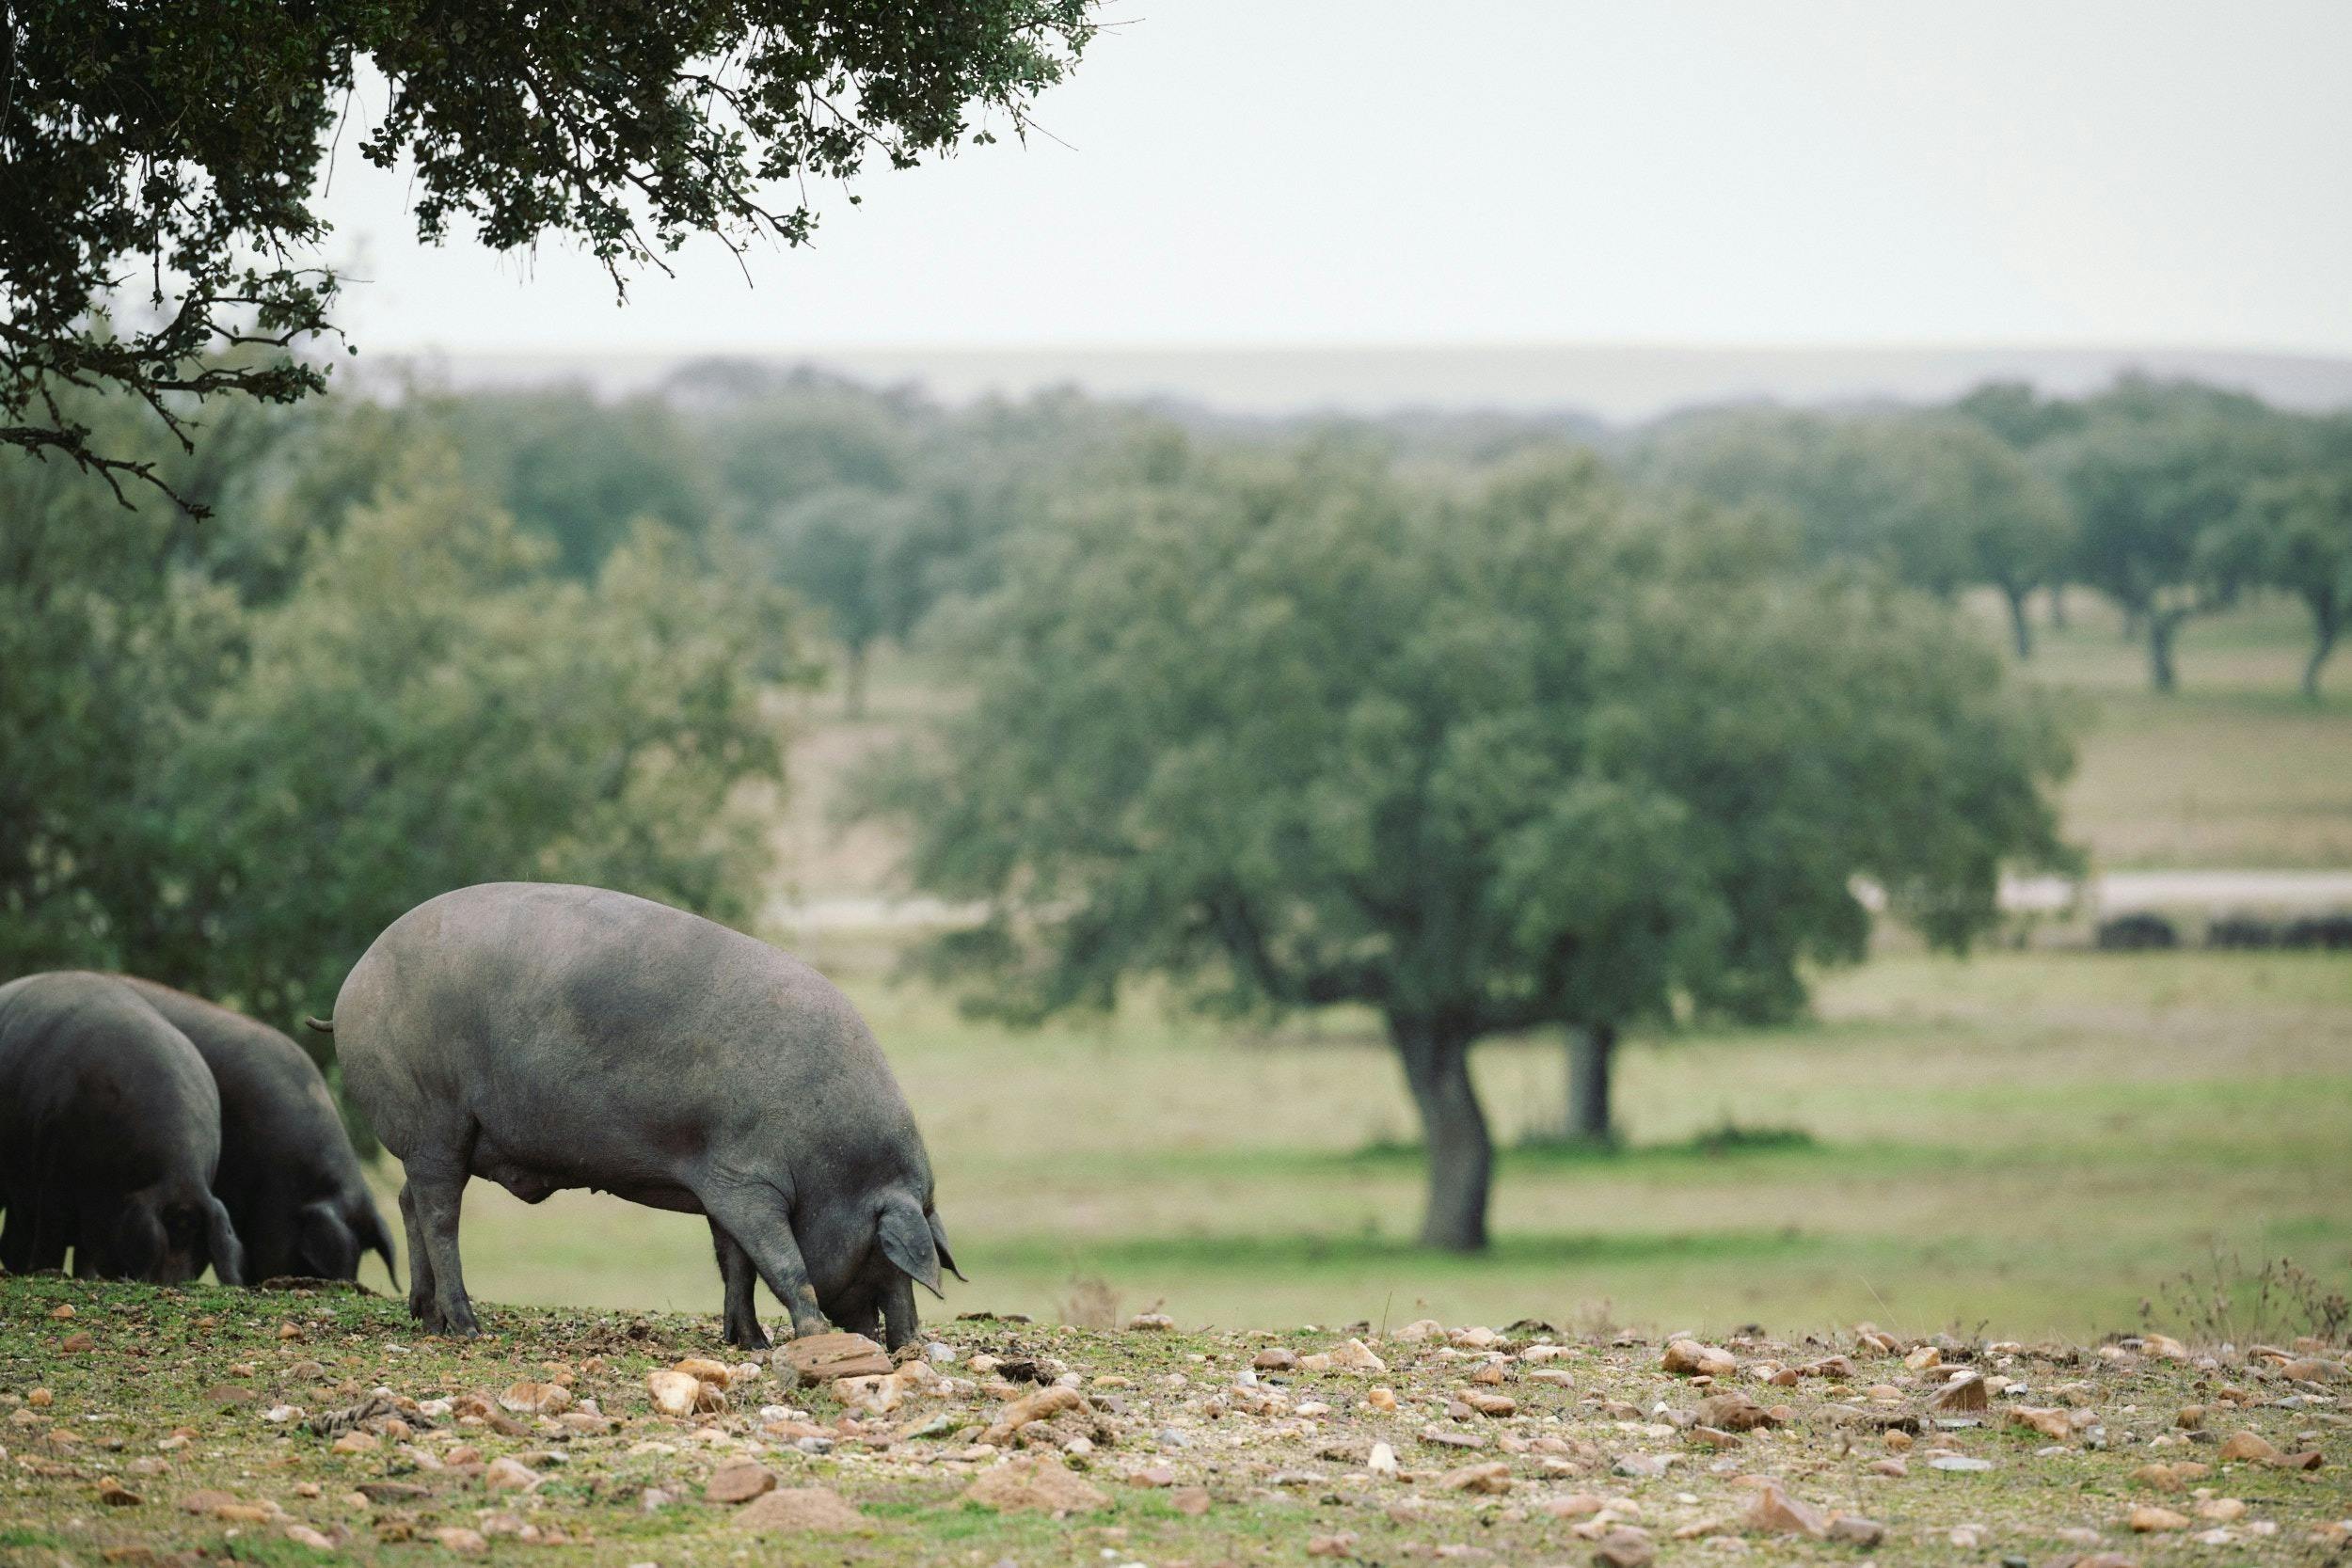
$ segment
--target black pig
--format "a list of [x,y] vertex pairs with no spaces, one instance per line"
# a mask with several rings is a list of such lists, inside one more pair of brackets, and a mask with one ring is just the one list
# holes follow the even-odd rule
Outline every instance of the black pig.
[[227,1210],[211,1191],[220,1151],[220,1102],[211,1074],[188,1039],[122,980],[80,971],[28,975],[0,988],[0,1203],[8,1210],[0,1262],[20,1272],[61,1267],[71,1246],[76,1275],[181,1283],[212,1267],[224,1284],[245,1283],[243,1250]]
[[347,1090],[406,1169],[401,1204],[410,1245],[410,1310],[432,1330],[462,1336],[479,1331],[462,1280],[458,1241],[461,1192],[469,1176],[483,1176],[532,1203],[560,1189],[585,1187],[708,1219],[725,1286],[724,1333],[733,1345],[766,1346],[751,1300],[755,1270],[787,1307],[796,1335],[822,1331],[826,1318],[900,1346],[916,1334],[914,1281],[938,1292],[940,1267],[955,1268],[935,1213],[929,1158],[907,1104],[872,1036],[845,996],[805,964],[720,925],[629,895],[581,886],[495,882],[448,893],[410,911],[377,938],[342,985],[332,1022]]
[[295,1275],[354,1280],[363,1251],[378,1251],[397,1284],[397,1267],[391,1240],[365,1184],[358,1161],[321,1072],[293,1038],[251,1018],[160,984],[127,976],[124,981],[186,1037],[212,1072],[221,1104],[221,1154],[213,1190],[229,1210],[253,1279]]

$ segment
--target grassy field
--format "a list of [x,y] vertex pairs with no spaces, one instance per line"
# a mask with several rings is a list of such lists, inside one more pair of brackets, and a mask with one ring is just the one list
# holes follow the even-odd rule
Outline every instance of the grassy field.
[[[850,986],[891,1053],[931,1143],[947,1219],[975,1283],[952,1288],[951,1305],[1080,1317],[1162,1304],[1184,1322],[1248,1324],[1444,1317],[1798,1330],[1867,1318],[1919,1330],[1986,1323],[2002,1334],[2079,1336],[2188,1315],[2181,1276],[2242,1281],[2285,1255],[2342,1289],[2352,1264],[2352,959],[2317,955],[2106,957],[1995,952],[1961,963],[1889,948],[1862,970],[1824,977],[1815,1022],[1785,1031],[1635,1039],[1623,1055],[1619,1105],[1629,1149],[1609,1158],[1540,1147],[1564,1097],[1557,1041],[1500,1042],[1483,1049],[1479,1076],[1504,1153],[1492,1256],[1460,1260],[1412,1249],[1422,1182],[1413,1121],[1392,1062],[1366,1020],[1335,1014],[1273,1039],[1247,1037],[1137,1003],[1110,1022],[1019,1036],[965,1021],[939,995],[885,983],[897,936],[771,932]],[[2352,866],[2352,694],[2312,706],[2293,694],[2304,631],[2291,606],[2259,605],[2192,624],[2180,651],[2185,691],[2157,698],[2109,610],[2077,594],[2071,630],[2048,634],[2026,674],[2056,690],[2082,726],[2082,766],[2065,799],[2069,830],[2105,866]],[[716,1310],[717,1284],[700,1224],[574,1194],[532,1210],[477,1183],[468,1206],[469,1259],[480,1294],[499,1301]],[[890,889],[891,840],[834,822],[845,770],[953,699],[919,662],[882,658],[867,717],[848,720],[826,693],[798,711],[793,805],[779,830],[792,899],[868,895]]]
[[2271,600],[2188,623],[2178,650],[2182,689],[2168,696],[2150,690],[2144,646],[2122,641],[2116,611],[2088,594],[2071,596],[2069,629],[2043,632],[2040,651],[2020,673],[2064,696],[2080,735],[2079,768],[2064,799],[2067,830],[2105,868],[2287,868],[2352,866],[2352,656],[2340,656],[2327,673],[2320,704],[2301,699],[2296,686],[2308,648],[2308,621],[2297,607]]
[[[1629,1152],[1610,1158],[1528,1148],[1503,1157],[1492,1256],[1466,1260],[1411,1248],[1422,1181],[1410,1115],[1392,1060],[1363,1021],[1337,1014],[1274,1040],[1245,1038],[1140,1005],[1106,1023],[1021,1036],[970,1023],[932,994],[853,981],[924,1124],[939,1175],[942,1210],[974,1284],[950,1286],[948,1307],[1086,1316],[1106,1290],[1127,1311],[1160,1304],[1185,1323],[1517,1319],[1722,1330],[1753,1322],[1790,1333],[1865,1318],[1918,1331],[1981,1323],[2010,1337],[2080,1336],[2134,1325],[2145,1297],[2177,1326],[2167,1281],[2234,1253],[2246,1272],[2285,1255],[2342,1288],[2352,1278],[2352,960],[2341,956],[1997,953],[1963,962],[1895,953],[1824,982],[1816,1024],[1782,1031],[1636,1039],[1624,1053],[1620,1094]],[[478,1182],[468,1197],[466,1255],[475,1291],[489,1300],[716,1311],[718,1286],[701,1223],[573,1193],[531,1209]],[[1563,1069],[1556,1043],[1531,1039],[1485,1047],[1478,1074],[1501,1140],[1518,1145],[1560,1115]]]
[[[496,1309],[476,1343],[418,1338],[394,1303],[355,1295],[103,1287],[52,1277],[0,1282],[0,1566],[80,1564],[560,1563],[1116,1564],[1412,1560],[1666,1562],[1740,1559],[1771,1563],[2092,1560],[2105,1563],[2320,1562],[2344,1546],[2352,1435],[2331,1405],[2345,1378],[2338,1343],[2213,1355],[2153,1342],[2093,1354],[2058,1345],[1741,1339],[1680,1354],[1709,1356],[1706,1379],[1677,1373],[1657,1343],[1575,1336],[1543,1324],[1450,1336],[1416,1323],[1346,1349],[1349,1329],[1263,1334],[1075,1330],[1000,1322],[945,1323],[924,1364],[858,1385],[803,1382],[781,1355],[738,1365],[704,1322],[633,1314]],[[716,1408],[686,1418],[654,1408],[651,1376],[710,1354],[683,1384]],[[1934,1405],[1947,1370],[1975,1379],[1973,1416]]]

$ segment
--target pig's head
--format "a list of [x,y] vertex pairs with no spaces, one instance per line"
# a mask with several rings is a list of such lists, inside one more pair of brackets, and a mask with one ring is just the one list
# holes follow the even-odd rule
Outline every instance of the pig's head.
[[900,1282],[908,1280],[940,1295],[942,1269],[961,1278],[930,1195],[908,1186],[890,1186],[862,1201],[828,1205],[823,1214],[803,1222],[801,1241],[811,1281],[825,1317],[839,1324],[864,1326],[902,1301],[907,1307],[908,1323],[890,1323],[888,1338],[894,1348],[913,1334],[912,1291]]
[[372,1202],[361,1193],[336,1198],[322,1198],[303,1206],[295,1220],[295,1257],[300,1272],[317,1278],[348,1280],[357,1278],[361,1256],[370,1249],[381,1254],[396,1290],[400,1284],[392,1242]]
[[181,1284],[199,1276],[209,1263],[222,1283],[242,1286],[246,1282],[244,1252],[225,1207],[208,1190],[196,1183],[167,1180],[128,1194],[114,1225],[113,1248],[115,1270],[120,1276],[167,1284]]

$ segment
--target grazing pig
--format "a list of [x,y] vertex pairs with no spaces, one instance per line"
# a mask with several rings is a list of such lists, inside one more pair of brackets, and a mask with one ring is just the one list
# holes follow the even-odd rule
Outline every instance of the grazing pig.
[[221,1154],[213,1190],[224,1202],[246,1250],[247,1272],[257,1281],[289,1275],[355,1280],[363,1251],[378,1251],[397,1285],[397,1265],[389,1235],[365,1185],[360,1166],[324,1078],[308,1055],[287,1035],[236,1012],[154,982],[125,976],[125,983],[185,1035],[212,1073],[221,1102]]
[[497,882],[454,891],[420,905],[390,926],[360,958],[340,991],[332,1023],[346,1089],[405,1166],[411,1312],[437,1333],[478,1332],[462,1277],[458,1243],[461,1192],[470,1175],[487,1178],[531,1203],[567,1187],[609,1191],[637,1203],[707,1216],[724,1283],[724,1331],[730,1344],[766,1346],[751,1298],[755,1271],[788,1309],[796,1335],[821,1332],[827,1319],[902,1346],[917,1332],[913,1282],[938,1292],[940,1267],[955,1270],[934,1208],[929,1158],[909,1109],[872,1036],[842,993],[799,960],[703,918],[620,893],[580,886]]
[[229,1212],[211,1191],[220,1151],[220,1101],[210,1072],[190,1041],[131,988],[116,977],[79,971],[31,975],[0,987],[0,1202],[8,1211],[0,1261],[17,1272],[61,1267],[71,1245],[76,1275],[178,1283],[197,1277],[209,1263],[224,1284],[245,1283],[243,1253]]

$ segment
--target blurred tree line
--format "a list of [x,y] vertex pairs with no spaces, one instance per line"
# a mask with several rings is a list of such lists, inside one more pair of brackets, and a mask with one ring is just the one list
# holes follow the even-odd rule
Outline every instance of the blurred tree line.
[[566,390],[449,394],[416,386],[282,408],[238,404],[184,452],[121,403],[87,401],[72,415],[210,511],[201,521],[156,498],[129,508],[59,462],[0,454],[0,974],[70,964],[132,969],[285,1022],[328,1006],[349,962],[390,918],[447,887],[501,878],[596,881],[746,925],[763,894],[783,757],[779,690],[814,685],[829,663],[853,713],[877,644],[918,642],[968,702],[862,781],[863,808],[903,824],[914,881],[989,912],[927,954],[974,1005],[1023,1020],[1106,1004],[1148,974],[1209,1010],[1268,1016],[1341,1002],[1381,1017],[1423,1120],[1432,1160],[1426,1241],[1481,1245],[1492,1154],[1466,1063],[1481,1037],[1553,1027],[1570,1041],[1575,1131],[1608,1138],[1611,1051],[1622,1028],[1698,1015],[1772,1020],[1802,1006],[1807,968],[1860,956],[1870,890],[1937,944],[1963,949],[1992,925],[2004,867],[2069,864],[2050,800],[2071,759],[2063,736],[1958,606],[1978,590],[1999,595],[2018,657],[2071,586],[2122,606],[2169,689],[2181,625],[2246,593],[2293,594],[2312,618],[2310,693],[2352,603],[2352,420],[2286,414],[2214,388],[2130,381],[2077,401],[1996,385],[1931,411],[1707,410],[1618,435],[1565,420],[1240,421],[1052,395],[948,409],[911,393],[715,360],[618,402]]

